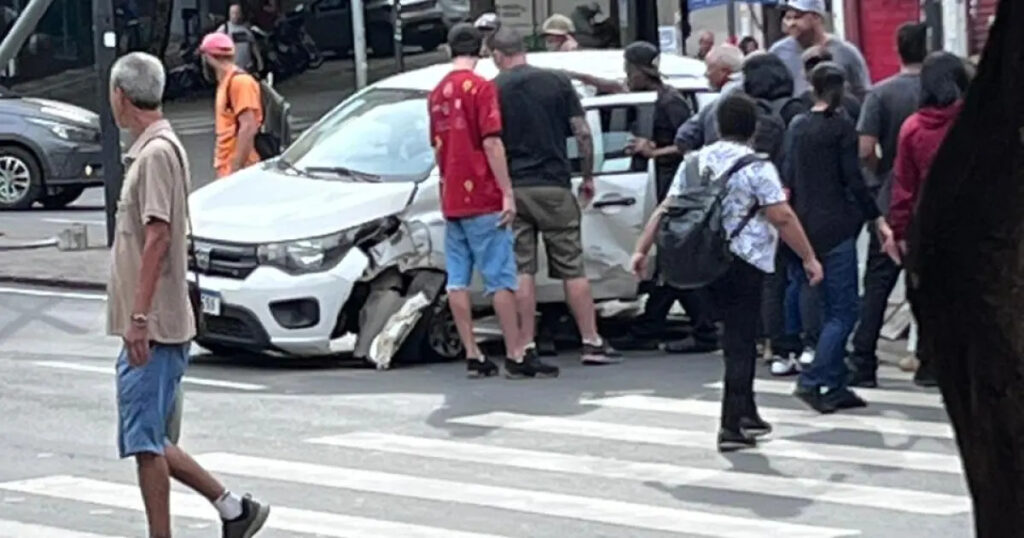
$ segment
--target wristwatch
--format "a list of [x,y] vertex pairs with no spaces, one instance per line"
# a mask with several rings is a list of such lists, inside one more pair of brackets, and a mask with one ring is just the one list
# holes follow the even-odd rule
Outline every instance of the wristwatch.
[[133,324],[140,325],[144,326],[148,324],[148,316],[145,314],[131,314],[131,320]]

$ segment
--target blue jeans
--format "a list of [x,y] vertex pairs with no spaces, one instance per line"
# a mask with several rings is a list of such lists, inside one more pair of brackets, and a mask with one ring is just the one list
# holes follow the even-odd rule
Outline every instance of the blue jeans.
[[829,389],[841,388],[846,386],[848,371],[845,360],[847,342],[857,321],[859,304],[858,289],[858,269],[855,239],[850,239],[841,243],[821,259],[824,270],[824,279],[820,286],[823,321],[815,356],[814,362],[802,372],[798,383],[803,387],[825,387]]
[[144,366],[136,367],[129,365],[127,349],[123,349],[118,359],[116,367],[117,376],[116,380],[118,417],[118,445],[120,457],[124,458],[143,453],[164,455],[164,446],[175,437],[176,433],[168,431],[168,425],[177,422],[174,418],[176,400],[180,395],[178,389],[189,360],[190,344],[175,345],[152,345],[148,362]]
[[479,216],[448,220],[446,228],[445,248],[447,279],[447,289],[451,291],[465,290],[470,286],[474,268],[482,275],[485,291],[489,296],[501,290],[516,291],[518,283],[514,245],[515,239],[511,227],[500,227],[500,213],[492,213]]

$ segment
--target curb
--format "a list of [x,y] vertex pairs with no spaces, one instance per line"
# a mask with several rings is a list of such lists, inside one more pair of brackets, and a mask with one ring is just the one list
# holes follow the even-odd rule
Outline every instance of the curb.
[[58,245],[58,238],[51,238],[49,239],[23,243],[0,243],[0,252],[7,251],[26,250],[43,248],[54,247]]
[[106,291],[106,282],[101,283],[57,277],[28,277],[8,275],[0,275],[0,283],[54,288],[75,290]]

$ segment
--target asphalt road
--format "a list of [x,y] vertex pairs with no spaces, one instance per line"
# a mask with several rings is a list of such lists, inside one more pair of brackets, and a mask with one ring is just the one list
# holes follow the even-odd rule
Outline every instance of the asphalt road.
[[[862,392],[871,408],[827,417],[814,416],[788,395],[793,380],[769,380],[765,367],[759,368],[762,414],[777,425],[776,435],[757,450],[722,457],[714,449],[721,369],[718,355],[671,357],[654,353],[632,355],[624,365],[584,369],[569,352],[556,359],[564,370],[559,380],[466,380],[461,364],[431,364],[382,372],[347,368],[339,360],[297,361],[252,357],[230,361],[198,354],[187,375],[183,445],[238,491],[249,491],[275,505],[264,537],[489,538],[835,537],[971,537],[968,503],[959,462],[938,394],[913,387],[902,372],[883,370],[883,389]],[[5,288],[0,295],[0,537],[97,538],[143,535],[144,526],[132,463],[116,460],[113,358],[119,344],[102,336],[103,297]],[[184,493],[176,501],[175,537],[216,536],[214,513],[203,501]]]

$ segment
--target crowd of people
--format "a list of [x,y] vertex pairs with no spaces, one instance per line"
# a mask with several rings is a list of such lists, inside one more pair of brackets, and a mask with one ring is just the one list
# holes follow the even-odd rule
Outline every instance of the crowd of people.
[[[643,42],[624,48],[625,82],[599,79],[579,73],[545,71],[526,64],[522,37],[496,24],[458,27],[451,35],[455,68],[430,97],[432,137],[441,171],[449,240],[449,290],[473,375],[492,375],[500,371],[473,343],[468,298],[460,297],[474,268],[480,271],[503,323],[509,376],[554,375],[558,370],[537,358],[533,288],[538,234],[543,237],[550,259],[550,277],[565,280],[567,300],[584,340],[584,363],[604,364],[618,360],[619,351],[664,349],[675,354],[724,350],[726,370],[719,448],[727,451],[751,446],[772,428],[758,415],[752,392],[759,341],[768,352],[772,375],[798,375],[793,395],[821,414],[868,405],[852,388],[877,386],[877,345],[892,292],[900,274],[914,202],[939,144],[958,112],[969,78],[966,61],[944,52],[928,53],[926,25],[910,22],[901,27],[895,40],[903,66],[898,74],[872,87],[865,58],[855,46],[825,31],[826,7],[822,0],[793,0],[787,4],[783,23],[787,36],[763,52],[752,46],[714,45],[712,33],[701,34],[699,57],[706,62],[708,83],[721,97],[696,112],[658,73],[658,48]],[[721,218],[735,259],[726,274],[711,285],[697,288],[668,285],[654,266],[645,310],[625,336],[608,343],[597,334],[589,290],[582,272],[579,211],[593,195],[591,138],[579,100],[568,81],[574,78],[603,94],[644,90],[657,93],[653,134],[635,137],[629,148],[637,158],[653,159],[659,206],[638,245],[632,265],[639,279],[651,277],[647,259],[670,201],[709,179],[728,185]],[[575,50],[567,17],[550,19],[543,27],[550,50]],[[578,200],[568,192],[570,170],[564,140],[575,136],[585,177]],[[676,301],[682,305],[693,327],[685,340],[666,342],[666,319]],[[472,73],[482,52],[491,56],[502,72],[492,84]],[[866,228],[870,242],[861,298],[856,241]],[[921,386],[935,385],[926,358],[904,363]]]

